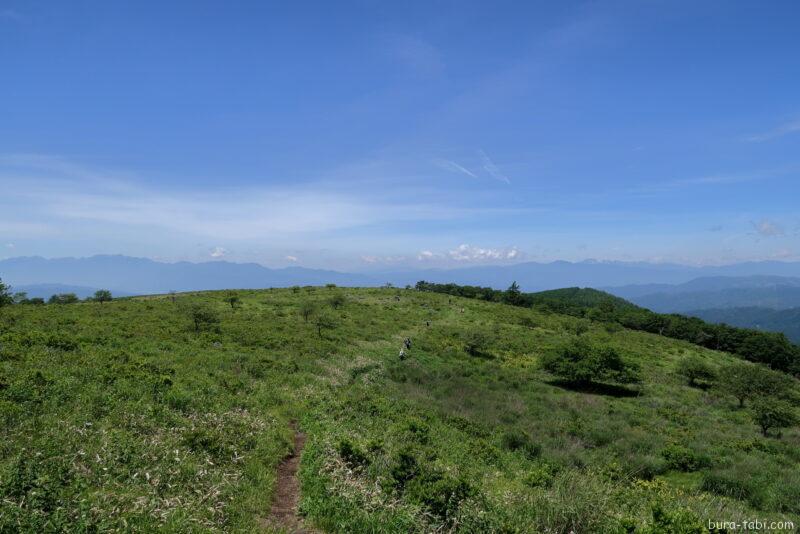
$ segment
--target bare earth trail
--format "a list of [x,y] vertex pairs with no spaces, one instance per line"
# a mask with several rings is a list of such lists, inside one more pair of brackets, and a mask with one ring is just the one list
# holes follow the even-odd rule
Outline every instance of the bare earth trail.
[[298,430],[293,423],[294,435],[294,443],[293,452],[281,462],[278,468],[275,498],[271,508],[268,520],[269,525],[293,534],[309,534],[315,531],[305,528],[302,520],[298,514],[298,506],[300,490],[297,473],[306,439],[306,435]]
[[[271,507],[270,514],[266,521],[267,525],[285,532],[293,534],[313,534],[319,531],[307,527],[298,513],[298,505],[300,497],[300,485],[297,475],[307,435],[298,430],[296,422],[292,422],[291,426],[294,432],[294,445],[292,453],[278,465],[275,498]],[[412,336],[418,333],[419,327],[409,330],[398,337],[401,339],[407,336]],[[450,314],[455,314],[454,310],[450,310]]]

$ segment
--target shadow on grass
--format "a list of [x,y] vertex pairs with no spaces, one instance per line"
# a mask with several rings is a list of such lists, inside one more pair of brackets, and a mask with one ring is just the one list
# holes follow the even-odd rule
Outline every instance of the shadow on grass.
[[636,397],[641,395],[641,391],[620,385],[599,383],[589,382],[591,383],[575,383],[564,380],[551,380],[546,383],[560,388],[583,393],[617,397]]

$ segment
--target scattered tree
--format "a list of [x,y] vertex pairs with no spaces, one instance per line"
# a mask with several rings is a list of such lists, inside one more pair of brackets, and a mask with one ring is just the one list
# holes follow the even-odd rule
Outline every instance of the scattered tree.
[[690,386],[694,387],[701,386],[707,386],[713,383],[716,378],[716,372],[706,361],[698,356],[694,355],[681,360],[678,369],[678,373],[687,379]]
[[779,429],[794,426],[798,421],[794,408],[788,401],[781,399],[770,397],[757,397],[752,404],[752,415],[754,420],[761,430],[763,436],[767,436],[770,429],[775,428]]
[[225,300],[231,307],[233,309],[240,305],[241,301],[240,297],[234,292],[230,292],[226,294]]
[[14,299],[10,292],[11,287],[6,284],[2,282],[2,279],[0,279],[0,307],[6,306],[14,303]]
[[341,293],[336,293],[329,298],[329,303],[333,309],[337,309],[344,305],[346,302],[345,296]]
[[302,301],[299,306],[299,313],[306,323],[310,318],[316,312],[316,307],[313,302],[309,301]]
[[79,302],[79,299],[76,294],[72,293],[64,293],[60,294],[56,294],[52,295],[48,301],[49,304],[71,304]]
[[13,303],[18,304],[22,304],[27,302],[27,292],[21,291],[23,292],[15,292],[13,295],[12,300],[13,298]]
[[40,297],[34,297],[29,299],[28,299],[24,302],[25,304],[38,305],[44,305],[45,303],[44,299]]
[[332,318],[328,314],[324,313],[321,313],[316,316],[314,324],[317,329],[318,335],[321,339],[323,330],[335,328],[336,324]]
[[199,332],[202,330],[210,329],[217,326],[220,322],[219,316],[217,312],[207,304],[199,303],[194,303],[187,308],[187,314],[193,324],[195,332]]
[[744,407],[746,400],[758,397],[770,396],[781,398],[786,396],[791,389],[792,379],[785,374],[769,369],[762,365],[737,362],[723,367],[719,374],[719,387],[739,400],[739,406]]
[[522,294],[519,286],[515,280],[509,287],[506,291],[503,297],[503,301],[509,304],[514,305],[519,305],[522,301]]
[[336,284],[332,283],[327,283],[325,287],[329,289],[334,289],[338,286]]
[[578,385],[587,385],[592,383],[615,382],[624,384],[638,382],[638,377],[635,366],[625,362],[616,350],[610,347],[592,344],[582,339],[578,339],[543,357],[542,366],[545,370],[566,381]]
[[102,289],[95,292],[94,295],[93,300],[102,304],[103,302],[112,301],[112,293],[108,290]]

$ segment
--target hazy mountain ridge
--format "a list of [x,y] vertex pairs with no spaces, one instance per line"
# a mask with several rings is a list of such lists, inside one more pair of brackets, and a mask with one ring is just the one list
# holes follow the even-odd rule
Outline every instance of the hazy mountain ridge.
[[800,277],[760,276],[740,277],[702,277],[683,284],[672,285],[652,284],[605,288],[608,292],[629,300],[641,306],[663,313],[722,308],[759,307],[777,309],[785,309],[800,306]]
[[[489,265],[444,269],[413,269],[409,270],[355,273],[300,267],[273,269],[254,263],[234,263],[225,261],[164,263],[148,259],[117,255],[99,255],[86,258],[65,258],[19,257],[0,261],[0,275],[6,282],[16,286],[55,283],[78,286],[107,288],[113,291],[136,294],[209,289],[281,287],[333,283],[344,286],[377,286],[389,282],[401,286],[423,280],[432,282],[487,286],[503,290],[515,280],[526,292],[574,286],[605,288],[616,295],[636,301],[631,292],[642,295],[659,291],[668,291],[671,285],[686,284],[689,288],[696,279],[727,276],[800,277],[800,263],[784,262],[754,262],[715,267],[698,267],[674,264],[653,264],[641,262],[610,262],[589,260],[581,262],[558,261],[547,263],[528,262],[509,265]],[[715,307],[692,305],[688,309]]]
[[709,322],[718,323],[724,323],[734,326],[784,333],[789,339],[796,343],[800,343],[800,307],[795,308],[778,310],[760,307],[738,307],[734,308],[695,310],[686,313]]

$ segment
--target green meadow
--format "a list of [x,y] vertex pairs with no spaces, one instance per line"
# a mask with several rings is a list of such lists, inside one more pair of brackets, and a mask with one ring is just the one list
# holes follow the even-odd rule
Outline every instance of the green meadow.
[[[763,434],[750,413],[722,384],[691,384],[680,370],[685,361],[701,362],[715,372],[742,359],[680,340],[560,314],[407,289],[305,288],[249,291],[178,294],[60,305],[12,305],[0,309],[0,532],[99,532],[103,531],[224,532],[281,531],[268,517],[275,491],[277,466],[292,450],[294,424],[308,436],[299,471],[299,512],[307,529],[320,532],[388,532],[705,533],[709,521],[800,521],[800,430],[792,426]],[[638,382],[572,385],[544,370],[543,360],[577,340],[611,349],[636,370]],[[412,339],[404,360],[398,356],[405,338]],[[798,382],[792,378],[791,393],[797,400]]]

